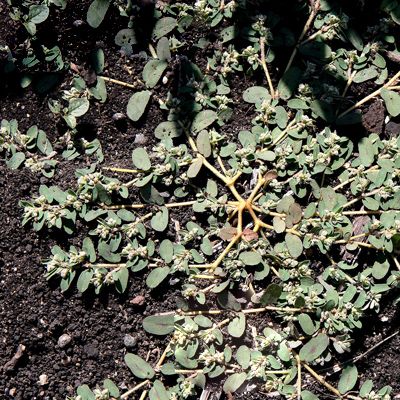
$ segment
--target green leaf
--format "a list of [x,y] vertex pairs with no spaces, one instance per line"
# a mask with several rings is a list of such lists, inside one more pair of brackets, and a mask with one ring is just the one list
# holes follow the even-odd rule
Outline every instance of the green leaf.
[[321,100],[315,100],[311,103],[310,107],[313,112],[319,117],[326,121],[327,122],[332,122],[335,118],[335,113],[333,109],[331,104],[328,103]]
[[377,77],[379,73],[375,67],[372,66],[358,71],[354,77],[353,82],[356,83],[360,83],[373,79]]
[[92,61],[93,67],[96,73],[96,74],[100,74],[103,72],[104,66],[104,51],[100,48],[99,48],[92,53]]
[[249,365],[250,361],[250,350],[247,346],[243,345],[241,345],[238,349],[236,355],[236,359],[239,364],[243,369],[247,369]]
[[198,135],[196,139],[196,144],[199,151],[202,155],[207,158],[211,155],[212,151],[209,134],[207,130],[202,130]]
[[152,289],[158,286],[168,275],[170,271],[170,267],[159,267],[152,269],[146,280],[146,285],[151,289]]
[[174,331],[174,315],[151,315],[153,316],[146,317],[143,321],[143,327],[146,332],[157,335],[167,335],[173,331]]
[[188,169],[187,174],[188,178],[195,178],[198,174],[200,171],[203,164],[203,160],[200,158],[198,158],[193,161]]
[[175,18],[169,17],[163,17],[158,20],[154,26],[154,28],[152,34],[153,39],[159,39],[164,36],[171,32],[177,25],[177,21]]
[[320,60],[325,60],[330,58],[332,53],[331,49],[327,44],[323,42],[313,41],[314,42],[309,42],[302,45],[301,44],[300,50],[299,48],[301,54],[305,55],[306,57],[310,57],[315,59],[319,61]]
[[301,393],[301,399],[304,400],[319,400],[318,396],[317,396],[311,392],[307,390],[303,390]]
[[367,167],[371,165],[375,159],[376,151],[375,147],[372,141],[369,137],[363,137],[359,142],[358,147],[359,151],[359,155],[362,165],[363,165]]
[[338,389],[341,394],[344,394],[353,389],[357,382],[358,376],[358,371],[356,366],[352,365],[353,366],[347,366],[343,371],[340,378],[338,385]]
[[34,5],[29,8],[29,12],[28,17],[29,21],[34,24],[38,24],[43,22],[48,18],[49,14],[49,8],[45,4],[41,4],[39,5]]
[[102,22],[106,14],[111,2],[111,0],[94,0],[89,7],[88,11],[87,12],[87,21],[90,26],[94,28],[97,28]]
[[316,329],[316,328],[311,318],[308,314],[301,314],[298,316],[298,320],[301,327],[304,332],[308,335],[313,335]]
[[96,259],[96,254],[94,246],[92,240],[88,237],[87,237],[83,240],[82,249],[86,254],[90,262],[94,262]]
[[152,400],[169,400],[169,395],[164,385],[160,380],[155,380],[157,381],[154,381],[153,385],[149,392],[149,399]]
[[111,263],[116,263],[120,262],[121,258],[120,254],[116,254],[111,251],[111,246],[107,243],[103,241],[101,241],[98,246],[98,254],[107,261]]
[[161,123],[156,127],[155,132],[155,137],[159,139],[169,138],[173,138],[181,136],[182,132],[182,128],[180,127],[176,121],[166,121]]
[[86,291],[88,288],[90,284],[90,282],[93,276],[93,271],[91,270],[83,270],[79,276],[77,283],[77,287],[80,293],[81,292],[82,293]]
[[169,60],[171,58],[171,54],[169,45],[169,41],[168,38],[164,37],[161,37],[157,44],[157,48],[156,53],[157,51],[157,56],[160,60],[165,61]]
[[167,68],[168,64],[166,61],[160,60],[151,60],[149,61],[148,61],[143,70],[142,75],[147,87],[152,88],[154,88],[160,79],[166,68]]
[[240,337],[244,334],[246,326],[246,320],[245,315],[241,312],[236,317],[231,320],[228,326],[228,333],[233,337],[239,338]]
[[126,28],[119,31],[116,35],[114,40],[116,45],[123,47],[123,46],[127,46],[138,43],[137,42],[136,37],[134,30],[130,28]]
[[223,389],[225,393],[233,393],[246,381],[247,375],[244,371],[240,373],[235,373],[229,376],[226,380],[223,386]]
[[218,119],[218,116],[216,112],[211,110],[204,110],[200,112],[194,117],[191,127],[191,130],[196,133],[201,131],[208,127],[209,126]]
[[78,387],[77,391],[77,395],[81,397],[81,400],[95,400],[95,396],[91,389],[90,389],[88,385],[82,385]]
[[255,104],[263,102],[264,100],[268,100],[268,102],[272,98],[269,92],[265,87],[259,86],[254,86],[246,89],[243,94],[243,98],[246,102]]
[[292,67],[287,71],[286,71],[281,79],[278,84],[277,89],[280,97],[284,100],[288,100],[297,89],[301,79],[303,73],[302,70],[297,67]]
[[88,99],[86,98],[75,98],[69,101],[68,111],[68,114],[73,116],[75,117],[79,117],[83,115],[88,111],[90,104]]
[[260,253],[256,251],[246,251],[239,254],[239,260],[243,262],[245,265],[252,266],[260,264],[262,261],[262,257]]
[[381,96],[385,103],[388,112],[391,116],[396,117],[400,114],[400,95],[397,93],[393,91],[389,90],[385,88],[381,88]]
[[116,288],[119,293],[124,293],[127,287],[129,278],[129,273],[128,269],[129,268],[123,267],[116,273],[116,277],[117,279],[115,285],[116,283]]
[[127,353],[124,358],[125,362],[133,374],[137,377],[141,379],[150,379],[154,377],[155,373],[152,367],[144,360],[140,357],[136,355],[131,353]]
[[25,160],[25,154],[21,152],[17,152],[9,159],[6,162],[7,167],[11,169],[18,169]]
[[285,242],[287,246],[288,250],[290,254],[293,258],[297,258],[302,254],[303,250],[303,245],[301,239],[297,236],[290,233],[285,234]]
[[166,263],[170,263],[173,259],[173,244],[169,239],[165,239],[160,243],[159,252],[160,255]]
[[273,283],[268,285],[268,286],[262,295],[260,299],[260,304],[265,305],[272,304],[277,302],[282,292],[282,287],[277,284]]
[[327,348],[329,344],[329,337],[325,334],[320,334],[313,338],[302,347],[299,354],[301,360],[304,361],[309,362],[313,361],[319,357]]
[[139,147],[139,148],[134,149],[132,153],[132,161],[135,167],[139,169],[144,171],[148,171],[151,167],[151,162],[149,156],[147,152],[144,148]]
[[149,102],[151,95],[151,91],[146,90],[135,93],[131,96],[128,103],[127,108],[127,114],[130,119],[135,122],[138,121],[143,114]]
[[151,227],[155,230],[159,232],[163,231],[167,228],[169,220],[169,212],[167,208],[163,207],[152,217],[151,222]]
[[118,387],[109,379],[105,379],[103,383],[104,388],[108,389],[109,393],[111,396],[116,398],[120,396],[120,393]]

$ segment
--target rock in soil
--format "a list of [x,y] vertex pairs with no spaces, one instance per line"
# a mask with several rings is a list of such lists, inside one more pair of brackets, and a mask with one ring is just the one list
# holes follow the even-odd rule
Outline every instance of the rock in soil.
[[67,334],[64,334],[60,336],[57,343],[60,348],[65,348],[72,342],[72,338],[71,336]]
[[129,334],[126,334],[124,337],[124,343],[125,347],[130,348],[134,348],[136,346],[137,342],[137,338]]

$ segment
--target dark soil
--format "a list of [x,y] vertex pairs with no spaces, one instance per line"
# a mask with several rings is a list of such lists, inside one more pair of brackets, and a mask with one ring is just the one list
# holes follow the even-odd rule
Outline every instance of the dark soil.
[[[40,184],[54,184],[66,188],[74,185],[76,168],[90,165],[90,158],[81,157],[73,161],[59,161],[54,178],[49,179],[30,173],[27,169],[12,171],[0,164],[1,211],[0,254],[0,399],[65,399],[65,395],[72,395],[78,385],[85,383],[93,387],[106,378],[112,378],[121,388],[134,386],[135,379],[122,360],[127,349],[124,343],[125,334],[131,334],[136,340],[136,345],[129,350],[155,361],[166,346],[164,341],[147,335],[142,328],[143,316],[175,309],[179,291],[169,284],[154,293],[147,290],[140,275],[132,278],[126,295],[119,296],[112,292],[96,297],[90,294],[81,295],[75,290],[62,295],[56,284],[46,281],[41,261],[49,255],[57,236],[39,235],[30,229],[21,227],[21,210],[17,201],[36,195]],[[109,15],[101,31],[89,29],[85,23],[74,25],[74,21],[84,20],[89,1],[81,1],[69,1],[68,12],[55,11],[56,18],[41,27],[43,37],[62,39],[63,53],[67,60],[88,71],[88,54],[93,48],[102,47],[106,54],[105,75],[131,83],[143,66],[143,59],[123,57],[114,43],[114,34],[122,28],[115,12]],[[130,156],[138,134],[145,136],[145,146],[152,146],[154,129],[164,118],[154,99],[144,123],[116,122],[112,115],[122,112],[132,92],[120,86],[107,85],[109,98],[106,104],[93,107],[81,120],[80,131],[83,136],[98,137],[102,144],[105,157],[104,165],[130,166]],[[52,94],[38,94],[31,89],[24,91],[18,89],[13,76],[5,79],[0,75],[0,120],[16,118],[22,131],[35,124],[45,131],[53,143],[63,132],[46,104]],[[400,334],[364,357],[357,365],[363,379],[372,378],[380,386],[391,384],[395,394],[400,395],[400,359],[398,355]],[[378,320],[374,315],[365,321],[366,331],[358,336],[353,352],[348,358],[361,354],[398,329],[400,320],[399,312],[388,299]],[[250,127],[251,107],[240,101],[242,90],[251,84],[240,79],[234,85],[235,112],[233,119],[224,127],[228,136],[236,137],[239,131]],[[364,108],[363,133],[367,131],[392,135],[399,134],[399,124],[394,122],[385,127],[382,107],[378,101]],[[25,33],[9,18],[7,7],[2,3],[0,7],[0,45],[6,43],[15,51]],[[234,397],[256,400],[266,398],[266,394],[257,391]],[[58,340],[62,334],[68,334],[72,340],[66,347],[60,348]],[[61,87],[67,87],[73,74],[69,72],[59,77]],[[248,322],[259,326],[266,325],[269,319],[257,317]],[[329,398],[322,387],[309,383],[322,398]],[[21,344],[26,348],[16,363],[11,362]],[[144,296],[144,305],[138,306],[130,303],[136,296]],[[41,385],[38,378],[47,374],[48,384]],[[188,216],[176,215],[182,225]],[[337,382],[338,374],[332,374],[332,383]]]

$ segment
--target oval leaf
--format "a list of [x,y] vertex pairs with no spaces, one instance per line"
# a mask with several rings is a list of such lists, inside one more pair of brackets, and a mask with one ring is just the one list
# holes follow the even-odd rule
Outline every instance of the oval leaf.
[[302,347],[299,354],[301,360],[308,362],[314,361],[316,359],[325,351],[329,344],[329,337],[325,334],[320,334],[313,338]]
[[146,91],[141,91],[133,94],[129,100],[127,107],[127,114],[130,119],[135,122],[138,121],[143,114],[150,99],[151,95],[150,91],[144,90]]
[[155,373],[152,367],[144,360],[140,357],[134,354],[128,353],[127,353],[124,358],[125,362],[133,374],[137,377],[141,379],[152,379],[155,374]]

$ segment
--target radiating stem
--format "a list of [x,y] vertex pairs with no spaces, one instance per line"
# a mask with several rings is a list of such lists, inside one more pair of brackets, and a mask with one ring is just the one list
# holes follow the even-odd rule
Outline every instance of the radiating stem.
[[272,98],[276,97],[275,96],[275,91],[272,82],[269,72],[266,60],[265,47],[266,42],[265,37],[261,37],[259,42],[260,42],[261,59],[260,60],[263,69],[267,79],[267,81]]

